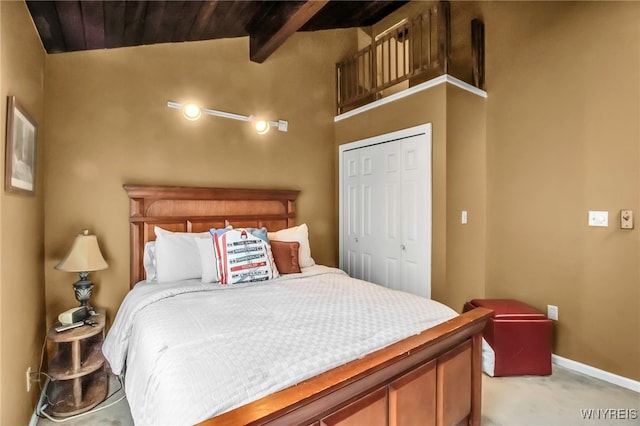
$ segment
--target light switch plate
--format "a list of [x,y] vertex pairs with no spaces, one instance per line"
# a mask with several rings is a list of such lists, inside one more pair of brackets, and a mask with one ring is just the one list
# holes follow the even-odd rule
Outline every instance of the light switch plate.
[[621,210],[620,217],[621,222],[620,223],[620,228],[623,229],[633,229],[634,226],[633,221],[633,211],[631,210]]
[[608,227],[608,211],[589,211],[588,220],[588,225],[598,227]]

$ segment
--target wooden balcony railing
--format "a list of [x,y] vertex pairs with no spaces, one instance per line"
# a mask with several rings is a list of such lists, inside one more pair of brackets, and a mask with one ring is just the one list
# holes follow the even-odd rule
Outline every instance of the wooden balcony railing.
[[[350,109],[378,99],[384,90],[408,80],[420,80],[420,77],[441,75],[449,72],[451,52],[451,25],[450,6],[448,1],[441,1],[428,10],[406,21],[374,40],[372,44],[336,65],[337,91],[337,112],[340,114]],[[472,26],[473,62],[474,60],[473,78],[478,81],[477,86],[484,83],[483,67],[484,63],[484,33],[481,21],[475,20]]]

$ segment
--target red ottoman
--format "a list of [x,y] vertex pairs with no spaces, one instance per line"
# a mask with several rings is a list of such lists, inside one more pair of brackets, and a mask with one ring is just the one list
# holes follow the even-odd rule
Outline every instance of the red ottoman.
[[488,321],[483,333],[484,338],[494,351],[495,357],[494,376],[537,375],[551,375],[552,332],[553,326],[552,321],[539,311],[521,302],[510,299],[475,299],[465,303],[464,312],[477,307],[482,307],[494,310],[493,317]]

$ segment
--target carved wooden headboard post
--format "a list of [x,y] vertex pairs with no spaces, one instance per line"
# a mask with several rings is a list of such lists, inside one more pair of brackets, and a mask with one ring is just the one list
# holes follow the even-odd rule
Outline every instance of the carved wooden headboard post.
[[146,242],[155,240],[154,226],[158,226],[171,231],[186,232],[200,232],[207,231],[211,228],[223,228],[226,220],[235,227],[266,227],[270,232],[295,226],[295,204],[299,190],[218,188],[169,186],[153,186],[124,184],[123,186],[130,200],[130,283],[131,287],[145,278],[143,263],[144,247]]

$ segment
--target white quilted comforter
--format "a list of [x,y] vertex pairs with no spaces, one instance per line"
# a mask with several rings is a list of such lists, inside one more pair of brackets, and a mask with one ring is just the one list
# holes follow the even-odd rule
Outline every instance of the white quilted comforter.
[[114,373],[123,374],[126,366],[125,387],[134,422],[141,425],[192,424],[255,400],[424,330],[457,315],[453,310],[437,302],[351,278],[338,269],[315,265],[299,274],[285,275],[278,279],[261,283],[223,286],[194,280],[160,284],[141,282],[127,295],[104,342],[103,351]]

